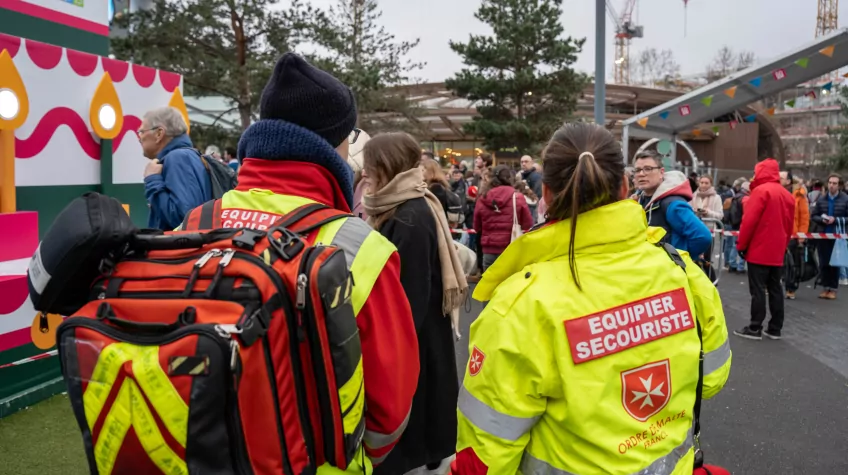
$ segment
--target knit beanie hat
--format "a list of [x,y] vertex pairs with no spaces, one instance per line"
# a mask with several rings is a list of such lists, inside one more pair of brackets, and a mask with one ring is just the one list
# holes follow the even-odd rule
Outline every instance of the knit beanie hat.
[[260,102],[260,119],[279,119],[298,125],[315,133],[323,138],[335,148],[348,138],[356,123],[357,115],[355,99],[350,88],[331,75],[311,65],[295,53],[287,53],[280,58],[275,67],[272,76],[263,91]]

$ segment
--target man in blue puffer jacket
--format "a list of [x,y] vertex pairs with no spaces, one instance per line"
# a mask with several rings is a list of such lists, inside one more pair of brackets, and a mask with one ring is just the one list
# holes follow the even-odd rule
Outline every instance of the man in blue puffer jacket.
[[137,132],[144,154],[150,161],[147,165],[144,172],[145,195],[150,209],[148,227],[165,230],[172,230],[180,225],[186,213],[196,207],[212,199],[212,188],[210,176],[187,134],[187,127],[182,115],[176,108],[164,107],[150,111],[144,116],[141,127]]
[[645,209],[649,226],[664,228],[667,234],[664,240],[678,249],[688,252],[693,260],[698,260],[701,255],[708,252],[712,239],[711,232],[697,216],[689,203],[693,196],[690,184],[685,175],[678,171],[665,172],[660,158],[653,152],[646,151],[638,154],[634,163],[634,181],[640,192],[637,198],[640,204]]

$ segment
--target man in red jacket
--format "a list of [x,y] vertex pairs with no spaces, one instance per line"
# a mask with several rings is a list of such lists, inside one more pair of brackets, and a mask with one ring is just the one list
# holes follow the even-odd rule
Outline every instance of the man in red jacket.
[[[748,339],[761,340],[763,334],[772,339],[780,339],[784,318],[783,288],[781,282],[785,253],[793,232],[795,208],[795,199],[780,183],[779,166],[776,160],[769,158],[757,164],[755,168],[755,177],[751,184],[751,194],[744,206],[744,211],[737,244],[738,253],[748,262],[749,287],[752,299],[751,308],[751,323],[739,330],[733,331],[735,335]],[[771,315],[767,330],[763,331],[763,325],[766,315],[766,290],[769,296],[768,304]]]

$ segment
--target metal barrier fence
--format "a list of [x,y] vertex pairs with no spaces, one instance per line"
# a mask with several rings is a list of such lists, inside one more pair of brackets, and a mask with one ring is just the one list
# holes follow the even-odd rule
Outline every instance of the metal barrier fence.
[[707,274],[712,278],[713,284],[717,286],[721,278],[724,265],[723,261],[724,252],[723,245],[725,233],[724,229],[724,225],[721,220],[713,218],[702,218],[702,221],[711,229],[713,237],[709,251],[705,253],[706,263],[715,275]]

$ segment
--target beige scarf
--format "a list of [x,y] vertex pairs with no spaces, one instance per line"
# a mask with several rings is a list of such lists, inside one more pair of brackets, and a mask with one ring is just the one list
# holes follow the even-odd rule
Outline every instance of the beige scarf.
[[443,209],[437,198],[428,190],[423,178],[423,171],[417,167],[397,175],[385,186],[373,194],[365,194],[362,199],[362,204],[369,216],[368,220],[369,224],[374,225],[376,216],[396,208],[408,200],[421,197],[425,198],[435,219],[437,227],[438,245],[443,291],[442,313],[446,315],[459,314],[453,311],[459,308],[465,299],[468,287],[461,261],[454,246],[448,223]]

